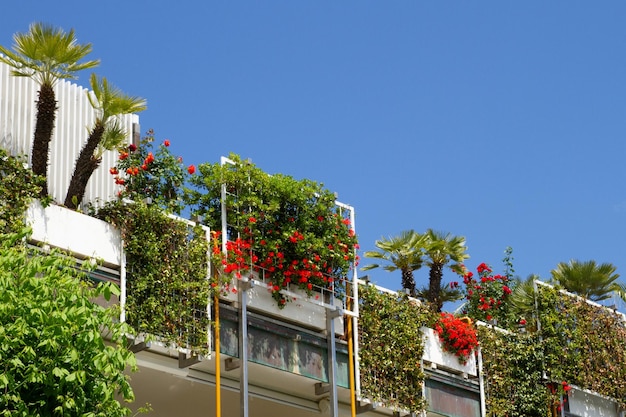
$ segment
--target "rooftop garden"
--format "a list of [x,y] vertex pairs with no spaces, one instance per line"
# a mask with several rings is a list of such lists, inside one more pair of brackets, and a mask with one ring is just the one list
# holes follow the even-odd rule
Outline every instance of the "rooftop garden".
[[[269,174],[235,154],[219,162],[187,166],[171,152],[169,139],[158,141],[151,130],[139,144],[126,145],[126,136],[116,123],[115,115],[124,109],[141,111],[144,100],[128,97],[94,75],[92,103],[97,116],[75,165],[64,205],[76,210],[90,176],[98,167],[105,149],[118,151],[117,165],[106,168],[119,191],[115,199],[91,208],[90,214],[115,225],[121,233],[126,257],[127,296],[124,305],[125,319],[135,334],[152,335],[167,344],[187,349],[196,354],[208,353],[211,321],[208,311],[212,296],[238,291],[238,281],[253,278],[262,282],[275,301],[276,309],[287,308],[296,289],[320,301],[347,297],[347,285],[358,264],[358,241],[353,226],[352,208],[342,204],[321,184],[280,174]],[[462,265],[468,256],[465,238],[428,229],[424,234],[408,231],[397,238],[383,239],[366,256],[382,262],[364,267],[401,271],[403,292],[391,295],[366,284],[360,288],[359,346],[362,396],[398,409],[420,412],[427,406],[422,395],[424,341],[422,327],[434,329],[444,349],[464,364],[481,354],[488,416],[553,416],[562,408],[572,387],[592,391],[626,408],[626,326],[623,315],[595,303],[612,291],[626,293],[611,265],[577,261],[559,265],[553,272],[551,286],[533,279],[522,281],[513,274],[511,250],[506,251],[504,272],[498,274],[486,263],[480,264],[474,274]],[[50,203],[45,180],[54,111],[54,79],[73,78],[65,66],[48,73],[34,71],[42,76],[31,168],[0,148],[0,234],[17,233],[26,227],[23,214],[32,198],[39,197],[45,205]],[[424,266],[429,267],[429,286],[417,289],[412,272]],[[444,301],[463,299],[465,304],[458,315],[442,311]],[[3,49],[3,61],[19,69],[21,57]],[[442,283],[445,266],[459,275],[459,282]],[[70,43],[82,59],[91,49]],[[88,61],[72,70],[91,68],[98,62]],[[30,72],[18,75],[34,77]]]

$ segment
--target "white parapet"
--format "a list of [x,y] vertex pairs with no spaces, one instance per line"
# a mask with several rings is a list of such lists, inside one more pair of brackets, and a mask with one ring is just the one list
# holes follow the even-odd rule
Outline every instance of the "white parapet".
[[424,351],[423,360],[438,368],[456,373],[465,374],[473,376],[477,376],[476,358],[472,354],[465,364],[460,363],[458,357],[451,353],[444,351],[442,345],[438,336],[432,328],[422,327],[421,329],[424,336],[424,340],[425,346]]
[[44,208],[39,201],[34,201],[27,210],[27,223],[34,229],[30,240],[53,247],[68,251],[75,256],[82,259],[93,258],[104,263],[104,265],[111,267],[119,267],[121,256],[121,241],[119,231],[109,224],[93,217],[56,205],[51,205]]
[[[270,288],[263,282],[258,279],[258,274],[253,273],[251,274],[253,285],[248,291],[247,304],[248,308],[261,314],[273,317],[281,321],[317,330],[326,330],[326,315],[329,309],[329,305],[323,302],[322,296],[316,293],[309,295],[304,291],[296,288],[288,292],[293,296],[288,296],[288,302],[280,309],[277,302],[273,297]],[[341,316],[335,319],[335,334],[344,334],[344,328],[343,324],[344,318]],[[230,292],[222,297],[233,302],[238,302],[237,294]],[[341,307],[342,303],[339,299],[334,299],[334,306]]]
[[584,417],[618,417],[620,416],[616,402],[615,402],[610,399],[589,391],[580,389],[576,387],[573,387],[569,392],[568,400],[569,404],[569,412],[577,416]]

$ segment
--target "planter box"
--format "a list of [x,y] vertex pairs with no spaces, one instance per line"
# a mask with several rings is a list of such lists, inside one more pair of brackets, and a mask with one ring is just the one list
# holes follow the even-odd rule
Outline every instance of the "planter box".
[[476,359],[474,355],[470,357],[465,365],[461,364],[456,355],[444,351],[438,336],[433,329],[422,327],[421,329],[424,336],[425,347],[423,359],[424,361],[429,362],[439,368],[455,373],[468,374],[466,375],[477,376],[477,372]]
[[[297,288],[289,291],[295,295],[290,300],[281,310],[277,304],[266,284],[259,280],[255,274],[252,274],[254,284],[247,294],[248,298],[247,306],[249,310],[268,316],[273,317],[283,322],[297,325],[321,331],[326,330],[326,314],[327,308],[321,301],[323,296],[309,296],[303,291]],[[343,317],[340,317],[335,320],[335,334],[344,334]],[[223,298],[235,303],[238,302],[238,295],[231,292]],[[343,306],[341,300],[335,300],[334,305],[339,307]]]
[[29,207],[27,211],[27,223],[33,228],[32,241],[68,251],[78,258],[94,258],[102,261],[105,266],[116,268],[120,266],[122,256],[120,235],[118,230],[106,222],[66,208],[61,206],[51,205],[45,208],[36,200]]

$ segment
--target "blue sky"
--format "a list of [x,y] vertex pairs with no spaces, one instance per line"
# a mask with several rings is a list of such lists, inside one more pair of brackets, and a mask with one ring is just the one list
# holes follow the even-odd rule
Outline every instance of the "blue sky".
[[[113,0],[101,3],[26,0],[6,3],[0,16],[0,45],[11,46],[13,33],[25,31],[36,20],[75,30],[79,41],[93,43],[92,57],[103,61],[95,71],[127,93],[147,98],[148,110],[140,114],[142,131],[153,128],[158,139],[170,138],[172,151],[189,163],[214,162],[234,151],[266,171],[319,181],[338,194],[341,201],[356,207],[356,229],[363,251],[375,249],[374,241],[412,229],[422,232],[430,228],[466,237],[470,258],[466,263],[471,270],[484,261],[501,272],[505,247],[512,246],[516,273],[522,277],[535,272],[546,280],[558,262],[575,259],[613,263],[626,282],[626,192],[624,160],[626,149],[626,2],[540,1],[344,1],[207,1]],[[374,282],[391,289],[400,289],[400,274],[374,270],[367,273]],[[427,284],[426,269],[415,272],[419,284]],[[88,87],[88,71],[82,74],[77,83]],[[449,271],[444,278],[447,282],[455,277]]]

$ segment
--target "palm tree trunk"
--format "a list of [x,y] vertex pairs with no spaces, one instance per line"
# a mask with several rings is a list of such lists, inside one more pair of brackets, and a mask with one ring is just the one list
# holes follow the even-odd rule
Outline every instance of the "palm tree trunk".
[[99,165],[101,159],[94,158],[94,153],[100,142],[105,128],[103,123],[97,123],[90,134],[86,143],[82,149],[76,162],[74,170],[67,192],[64,204],[67,207],[75,210],[84,197],[87,184],[92,174]]
[[31,156],[31,163],[32,169],[35,174],[43,176],[46,180],[42,187],[41,196],[45,198],[48,194],[47,179],[47,170],[49,155],[49,146],[52,136],[55,121],[56,101],[54,90],[51,84],[42,84],[38,93],[37,110],[36,123]]
[[429,294],[428,298],[433,308],[437,312],[441,312],[443,305],[440,292],[441,292],[441,285],[443,274],[443,265],[433,263],[430,269],[429,274]]
[[410,270],[402,270],[402,288],[408,290],[409,290],[409,295],[414,296],[416,295],[416,286],[413,274],[414,273]]

